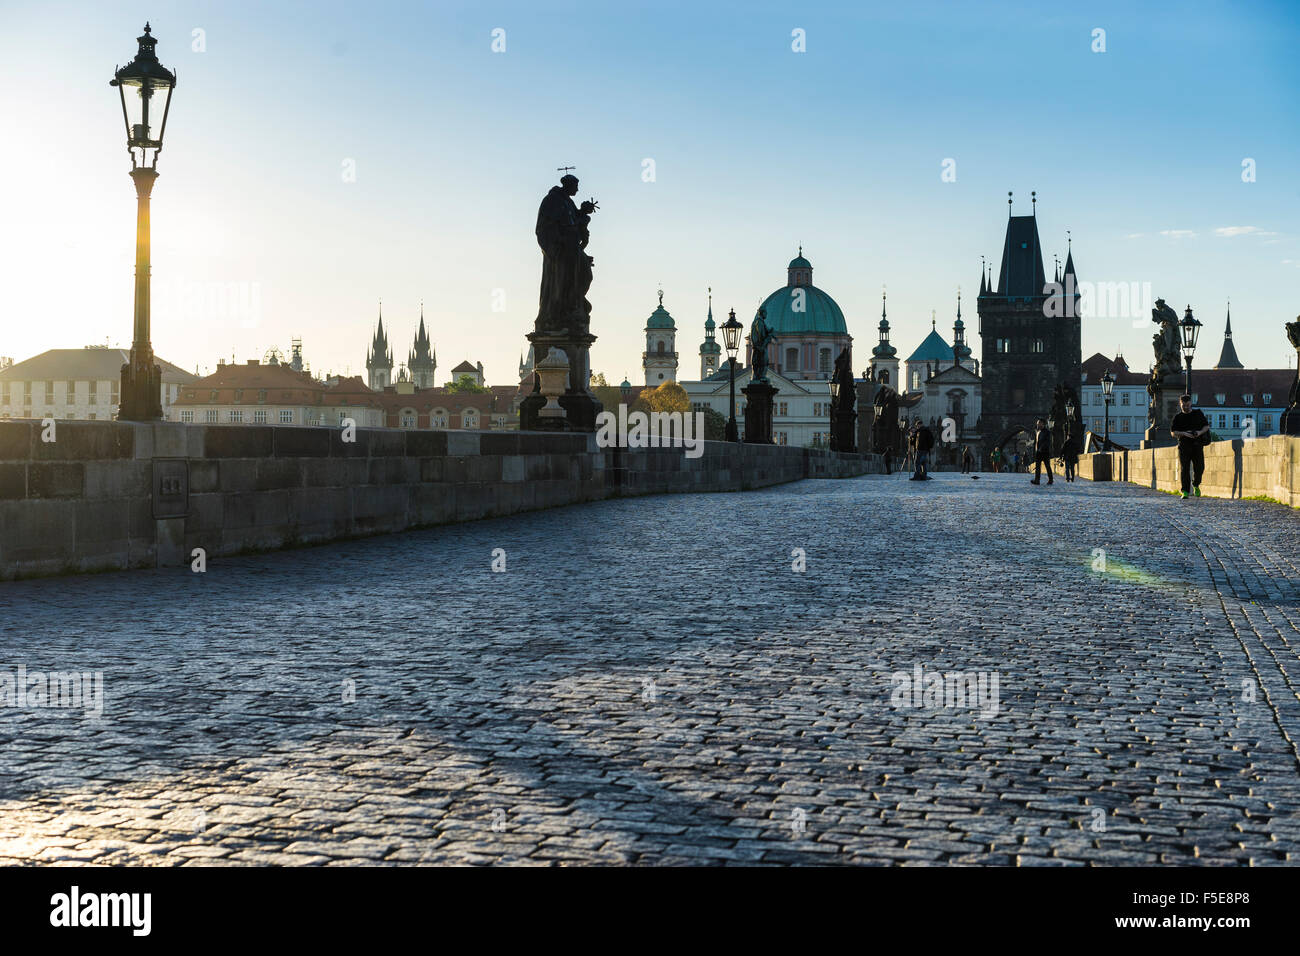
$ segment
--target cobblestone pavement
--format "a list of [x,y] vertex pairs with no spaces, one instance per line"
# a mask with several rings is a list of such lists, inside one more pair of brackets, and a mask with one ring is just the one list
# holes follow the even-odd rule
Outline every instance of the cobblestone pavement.
[[[894,477],[805,482],[757,492],[619,500],[323,547],[212,562],[203,575],[182,568],[0,585],[0,671],[103,671],[103,713],[16,707],[0,709],[0,862],[130,864],[583,863],[1285,864],[1300,861],[1300,518],[1283,505],[1174,497],[1125,485],[1030,486],[1024,476],[941,476],[923,485]],[[912,675],[933,672],[997,675],[997,714],[955,698],[895,697],[894,673]],[[505,549],[505,573],[490,570],[495,548]]]

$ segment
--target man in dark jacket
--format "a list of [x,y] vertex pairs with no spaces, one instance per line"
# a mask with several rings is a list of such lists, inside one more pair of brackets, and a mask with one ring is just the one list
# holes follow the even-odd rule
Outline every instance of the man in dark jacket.
[[915,434],[916,462],[916,470],[910,480],[929,480],[928,469],[928,458],[934,444],[934,437],[932,432],[925,424],[921,424]]
[[962,469],[962,473],[967,473],[972,470],[974,457],[970,447],[967,445],[962,447],[961,455]]
[[1200,485],[1204,470],[1204,453],[1203,438],[1210,430],[1209,421],[1201,410],[1193,409],[1190,395],[1184,393],[1179,400],[1179,411],[1171,421],[1171,433],[1178,441],[1181,487],[1180,498],[1187,499],[1190,491],[1194,496],[1201,496]]
[[1047,428],[1044,420],[1040,419],[1036,422],[1036,432],[1034,442],[1034,468],[1035,476],[1030,482],[1034,484],[1040,484],[1042,468],[1046,466],[1048,478],[1048,485],[1054,484],[1054,476],[1051,463],[1051,433]]

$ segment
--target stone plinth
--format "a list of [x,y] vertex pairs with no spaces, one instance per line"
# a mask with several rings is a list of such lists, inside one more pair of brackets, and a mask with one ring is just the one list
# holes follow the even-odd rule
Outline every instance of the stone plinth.
[[773,398],[778,390],[767,382],[762,380],[752,382],[742,390],[746,398],[746,404],[744,413],[745,425],[744,442],[754,444],[773,444],[772,432],[773,416]]

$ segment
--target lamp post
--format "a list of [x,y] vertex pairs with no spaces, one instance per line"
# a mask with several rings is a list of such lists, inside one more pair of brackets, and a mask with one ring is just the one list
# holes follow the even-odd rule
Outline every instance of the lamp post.
[[137,199],[137,223],[133,342],[129,360],[122,368],[119,421],[149,421],[162,419],[161,392],[161,369],[155,362],[150,339],[150,195],[158,174],[156,168],[167,120],[171,96],[176,84],[176,75],[161,65],[154,51],[156,41],[147,22],[143,35],[137,38],[138,51],[128,65],[118,69],[110,83],[119,90]]
[[1187,305],[1183,319],[1179,323],[1182,340],[1182,347],[1186,368],[1186,393],[1191,396],[1191,374],[1193,357],[1202,323],[1194,318],[1190,305]]
[[735,364],[739,346],[741,333],[743,326],[736,318],[733,308],[726,322],[722,324],[725,348],[729,358],[730,382],[730,413],[725,432],[725,440],[731,442],[738,442],[738,430],[735,413],[736,408],[735,395]]
[[1103,450],[1108,449],[1109,437],[1109,409],[1113,401],[1113,390],[1116,379],[1112,371],[1108,370],[1101,378],[1104,402],[1105,426],[1103,444]]

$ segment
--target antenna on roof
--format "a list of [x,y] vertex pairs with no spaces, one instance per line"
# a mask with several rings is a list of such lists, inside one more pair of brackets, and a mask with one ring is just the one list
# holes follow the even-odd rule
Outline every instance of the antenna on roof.
[[1008,209],[1009,219],[1011,216],[1011,210],[1013,193],[1010,191],[1008,191],[1008,201],[1009,211]]

